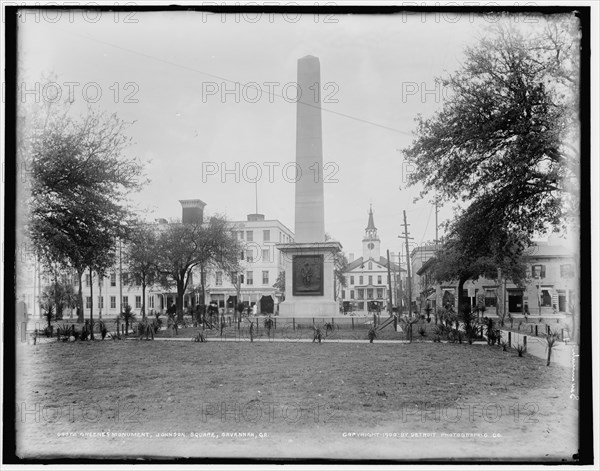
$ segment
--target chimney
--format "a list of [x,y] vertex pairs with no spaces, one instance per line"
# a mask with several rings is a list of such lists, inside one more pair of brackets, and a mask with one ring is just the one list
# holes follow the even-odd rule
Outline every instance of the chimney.
[[353,262],[354,260],[354,253],[349,253],[348,260],[349,262]]
[[247,217],[247,221],[250,222],[263,221],[265,220],[265,216],[264,214],[260,214],[257,213],[253,214],[248,214]]
[[207,204],[198,199],[193,199],[189,200],[179,200],[182,207],[182,224],[201,224],[203,221],[203,210],[206,205]]

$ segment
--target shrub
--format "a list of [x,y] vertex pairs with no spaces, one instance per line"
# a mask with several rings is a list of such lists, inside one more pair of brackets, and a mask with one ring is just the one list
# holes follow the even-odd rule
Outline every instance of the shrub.
[[421,337],[421,340],[423,340],[427,334],[425,329],[424,326],[420,326],[418,332]]
[[132,311],[131,305],[126,304],[123,311],[120,315],[120,317],[124,322],[125,320],[125,330],[124,335],[128,335],[128,333],[129,325],[133,325],[133,323],[135,320],[135,315]]
[[501,344],[503,351],[507,351],[508,343],[505,341],[501,341]]
[[319,343],[321,343],[323,335],[320,327],[315,327],[313,326],[314,333],[313,338],[313,344],[317,339]]
[[522,357],[524,352],[525,352],[525,346],[523,345],[518,345],[516,349],[519,357]]
[[551,329],[547,335],[546,333],[547,349],[548,353],[546,366],[549,366],[550,364],[551,357],[551,353],[553,349],[556,344],[560,339],[560,334],[557,332],[552,332]]

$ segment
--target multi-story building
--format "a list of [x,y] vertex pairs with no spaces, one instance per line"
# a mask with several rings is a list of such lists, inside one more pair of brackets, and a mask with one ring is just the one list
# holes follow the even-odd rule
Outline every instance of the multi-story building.
[[282,300],[283,293],[279,292],[274,286],[280,273],[285,271],[285,261],[283,255],[275,246],[279,243],[291,243],[294,239],[294,233],[278,220],[274,219],[267,220],[263,214],[249,214],[246,221],[232,221],[231,226],[241,244],[240,260],[241,270],[237,273],[227,273],[217,270],[207,275],[207,292],[208,302],[215,303],[222,309],[229,311],[234,310],[239,301],[249,307],[256,306],[257,313],[276,313],[278,305]]
[[388,265],[389,265],[392,282],[392,303],[397,305],[396,288],[400,281],[400,272],[404,271],[395,263],[380,255],[381,245],[374,222],[373,211],[370,207],[368,222],[362,242],[363,255],[354,261],[352,253],[349,262],[344,271],[344,275],[346,279],[346,286],[342,291],[342,299],[344,311],[370,311],[378,309],[385,310],[389,303]]
[[433,309],[445,306],[449,303],[456,309],[459,294],[473,306],[484,305],[488,314],[532,315],[542,317],[555,314],[573,314],[576,305],[577,283],[573,250],[552,242],[538,242],[524,255],[527,272],[525,283],[521,286],[517,286],[510,280],[504,278],[500,272],[497,279],[480,278],[468,281],[464,284],[462,293],[457,293],[457,282],[437,283],[434,277],[435,257],[430,257],[417,271],[420,284],[418,293],[424,305]]
[[435,243],[426,243],[414,248],[410,253],[411,275],[411,300],[412,312],[421,312],[425,306],[425,299],[420,294],[423,281],[420,274],[422,268],[431,258],[435,256],[436,251],[436,247]]
[[[280,273],[284,271],[284,261],[282,255],[274,246],[278,243],[288,243],[293,241],[295,234],[278,220],[266,220],[263,214],[250,214],[245,221],[233,221],[229,225],[241,243],[240,259],[241,269],[237,274],[227,273],[217,270],[205,274],[206,278],[204,300],[200,286],[201,277],[198,269],[193,270],[184,298],[184,311],[188,311],[196,305],[213,302],[225,310],[234,310],[238,299],[248,306],[257,304],[259,313],[275,312],[283,294],[273,287]],[[97,273],[85,273],[82,279],[84,317],[89,318],[92,305],[96,319],[117,317],[125,305],[130,305],[135,315],[141,312],[143,297],[141,285],[124,261],[125,247],[118,246],[117,251],[117,263],[100,278]],[[176,301],[176,291],[156,285],[146,287],[145,303],[146,313],[163,312]],[[22,293],[20,298],[26,302],[28,313],[39,317],[39,293],[52,282],[50,275],[43,273],[31,279],[37,282],[37,290]],[[205,203],[199,199],[182,200],[182,224],[202,222]],[[164,219],[158,219],[151,225],[158,231],[165,229],[169,223]],[[77,294],[79,287],[77,276],[70,275],[69,280]],[[75,309],[67,309],[64,314],[67,318],[75,318]]]

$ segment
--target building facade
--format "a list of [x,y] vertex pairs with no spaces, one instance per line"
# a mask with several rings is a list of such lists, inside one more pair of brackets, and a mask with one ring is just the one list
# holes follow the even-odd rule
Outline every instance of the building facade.
[[220,309],[232,312],[240,301],[247,307],[256,305],[256,312],[260,314],[276,313],[278,305],[282,300],[283,293],[277,290],[274,286],[280,273],[285,272],[285,261],[283,255],[275,246],[279,243],[291,243],[294,239],[294,233],[278,220],[267,220],[263,214],[249,214],[246,221],[232,221],[231,226],[241,245],[240,258],[241,270],[237,273],[227,273],[217,270],[207,275],[207,302],[216,303]]
[[[354,311],[365,312],[386,309],[390,301],[390,296],[388,278],[388,264],[390,270],[392,289],[392,305],[394,306],[398,304],[397,294],[400,281],[400,273],[404,271],[398,264],[390,261],[385,257],[381,256],[381,243],[375,226],[372,208],[370,208],[368,222],[362,242],[362,256],[354,260],[352,253],[349,262],[344,271],[347,286],[342,290],[341,297],[344,312]],[[392,253],[389,258],[393,258]]]
[[[192,271],[183,302],[184,311],[189,311],[199,304],[215,303],[225,311],[234,311],[238,298],[247,306],[257,305],[259,314],[275,312],[283,294],[273,287],[280,273],[284,271],[285,261],[281,253],[275,248],[276,243],[292,243],[295,234],[278,220],[266,220],[263,214],[250,214],[245,221],[234,221],[230,223],[231,230],[241,243],[240,257],[241,271],[235,274],[215,270],[205,274],[205,290],[204,297],[200,288],[201,274],[197,268]],[[124,262],[125,247],[117,247],[117,263],[103,276],[87,273],[82,276],[83,312],[85,318],[89,318],[92,307],[95,319],[116,318],[125,306],[130,305],[135,315],[140,315],[145,295],[146,313],[150,315],[156,312],[164,313],[168,307],[176,302],[176,290],[166,290],[159,285],[147,286],[144,295],[140,283]],[[23,289],[19,299],[25,301],[29,315],[33,317],[41,317],[39,306],[40,295],[44,287],[52,283],[51,275],[38,268],[27,287],[32,284],[33,289]],[[180,201],[182,208],[182,224],[203,222],[205,203],[198,199]],[[66,273],[61,276],[62,281],[72,285],[76,294],[79,288],[79,280],[74,273]],[[169,223],[164,219],[158,219],[150,225],[157,231],[165,229]],[[66,309],[62,318],[76,319],[76,309]]]
[[537,242],[525,256],[526,270],[526,279],[522,286],[517,286],[511,280],[503,278],[501,272],[496,280],[482,277],[476,280],[466,281],[461,294],[457,292],[457,283],[437,283],[434,277],[435,257],[431,257],[418,269],[419,282],[418,295],[423,306],[432,310],[451,304],[455,310],[458,305],[459,294],[472,306],[484,306],[486,315],[526,315],[543,317],[557,314],[570,315],[574,313],[577,302],[577,279],[573,251],[567,247],[550,242]]

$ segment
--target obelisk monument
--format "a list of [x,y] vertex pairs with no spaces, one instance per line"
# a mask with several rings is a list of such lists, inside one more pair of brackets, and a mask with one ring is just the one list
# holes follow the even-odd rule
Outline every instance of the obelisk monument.
[[339,242],[331,241],[325,242],[324,210],[323,153],[322,141],[320,64],[318,58],[309,55],[298,60],[298,89],[296,135],[296,164],[297,172],[295,184],[295,239],[293,244],[277,244],[278,249],[284,254],[286,279],[285,301],[280,304],[279,313],[281,317],[328,317],[339,314],[338,303],[335,299],[334,284],[334,255],[342,249]]

